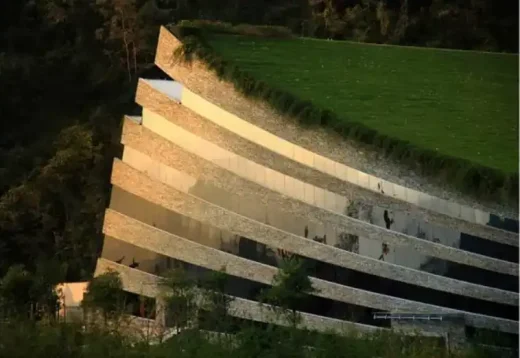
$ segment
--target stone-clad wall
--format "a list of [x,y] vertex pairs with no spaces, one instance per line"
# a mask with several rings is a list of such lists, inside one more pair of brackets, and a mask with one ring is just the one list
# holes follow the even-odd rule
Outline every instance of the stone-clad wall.
[[[123,155],[123,160],[134,169],[147,174],[149,178],[167,185],[166,192],[162,195],[168,195],[166,202],[171,206],[164,207],[199,221],[241,236],[246,237],[268,246],[281,249],[324,262],[354,270],[420,286],[470,297],[507,304],[514,306],[518,304],[518,297],[516,293],[473,284],[444,277],[377,260],[310,240],[305,240],[301,236],[289,233],[237,214],[213,204],[217,204],[210,195],[203,200],[188,194],[196,184],[196,180],[172,168],[155,161],[143,154],[138,152],[127,146]],[[117,182],[118,187],[142,197],[141,187],[146,186],[141,183],[137,186],[127,186],[123,183]],[[164,206],[164,196],[160,198],[153,192],[144,197],[150,202]],[[120,171],[125,171],[124,163],[116,162],[113,170],[114,176],[119,175]],[[258,213],[263,211],[261,205],[254,205]],[[183,206],[172,204],[183,201]]]
[[[244,278],[265,284],[271,284],[273,278],[277,271],[276,268],[242,258],[181,238],[117,213],[108,211],[105,220],[104,233],[119,240],[186,262],[213,270],[219,270],[224,266],[228,274]],[[464,313],[467,324],[475,327],[493,329],[512,333],[517,332],[517,322],[505,319],[470,313],[378,294],[341,285],[315,278],[311,278],[312,284],[318,291],[315,295],[338,301],[392,312],[455,313]],[[165,202],[173,200],[165,195],[161,183],[155,183],[155,186],[148,186],[148,190],[152,188],[163,196]],[[139,184],[134,177],[135,172],[124,177],[130,185]]]
[[[159,289],[160,277],[156,276],[122,265],[100,258],[97,263],[95,274],[97,276],[111,270],[119,273],[123,284],[123,289],[128,292],[148,297],[155,298],[163,294]],[[279,325],[287,325],[288,323],[279,316],[273,312],[269,305],[263,305],[257,302],[248,300],[242,298],[234,297],[229,306],[229,313],[231,316],[260,322],[271,323]],[[323,332],[332,330],[340,334],[348,334],[352,330],[362,333],[364,332],[387,331],[387,329],[357,323],[353,323],[336,319],[300,312],[302,320],[301,323],[302,327]]]
[[[178,168],[195,178],[219,185],[225,190],[244,197],[244,201],[259,200],[269,207],[274,207],[299,216],[327,224],[340,230],[368,238],[387,242],[392,245],[411,246],[416,250],[431,256],[507,274],[518,275],[518,267],[513,263],[498,260],[449,247],[394,232],[339,214],[337,209],[333,211],[317,207],[314,203],[306,203],[301,200],[290,198],[293,194],[283,188],[274,187],[271,189],[283,189],[282,193],[272,190],[245,178],[239,178],[218,164],[230,162],[225,160],[225,154],[209,144],[198,142],[194,142],[197,138],[158,116],[153,118],[155,122],[153,129],[158,133],[168,132],[172,134],[167,140],[158,136],[144,128],[128,121],[124,125],[122,143],[133,148],[172,168]],[[194,149],[201,155],[214,155],[215,158],[208,157],[206,162],[196,155],[189,155],[170,140],[182,139],[181,145]],[[247,215],[259,221],[263,221],[266,213],[252,212]],[[290,177],[284,176],[282,180],[285,185]],[[269,223],[276,226],[276,216]],[[313,186],[306,184],[305,188],[313,189]],[[339,200],[335,200],[333,205],[337,205]],[[277,174],[271,170],[270,175]],[[150,125],[144,122],[144,127]],[[254,199],[250,198],[254,192]],[[235,169],[241,168],[237,165]]]
[[[179,59],[174,58],[173,53],[181,44],[167,29],[161,28],[155,63],[172,78],[180,82],[191,91],[181,100],[186,106],[210,116],[214,114],[221,116],[225,112],[231,114],[226,117],[227,122],[233,117],[241,118],[282,138],[322,156],[344,164],[349,165],[349,157],[357,157],[359,153],[341,138],[321,128],[305,129],[279,115],[264,103],[247,99],[235,90],[232,84],[220,81],[204,64],[197,60],[188,65]],[[464,220],[484,225],[489,221],[489,209],[472,200],[416,179],[408,171],[399,170],[399,165],[390,165],[380,158],[355,158],[357,166],[374,173],[376,181],[381,181],[381,178],[390,178],[392,188],[389,194],[403,200],[441,214],[455,215]],[[374,190],[370,183],[370,176],[356,170],[357,174],[351,179],[368,189]],[[199,99],[194,99],[193,93],[199,95],[216,105],[217,109],[209,105],[201,106]],[[455,196],[464,206],[447,210],[449,205],[447,201],[452,201]],[[517,216],[517,208],[507,212],[512,218]],[[441,196],[444,200],[434,196],[425,194],[426,192]],[[417,198],[420,194],[425,199],[417,203]],[[370,165],[369,160],[374,161],[376,165]],[[505,208],[488,204],[504,210]],[[358,179],[362,177],[363,183]]]

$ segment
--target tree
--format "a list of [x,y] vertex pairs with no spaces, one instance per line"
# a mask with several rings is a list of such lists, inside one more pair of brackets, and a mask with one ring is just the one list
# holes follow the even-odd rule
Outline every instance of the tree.
[[[31,273],[22,265],[12,265],[0,281],[0,311],[5,315],[15,317],[18,319],[28,318],[32,319],[45,317],[54,318],[58,306],[58,294],[55,289],[57,279],[51,275],[59,275],[60,268],[55,266],[53,268],[46,263],[38,263],[36,273]],[[52,269],[56,270],[52,273],[48,272]]]
[[149,68],[153,58],[159,26],[169,20],[172,13],[171,9],[160,9],[155,0],[142,1],[140,6],[138,0],[96,0],[95,7],[103,20],[103,24],[96,31],[96,38],[104,44],[104,54],[113,60],[117,59],[126,69],[128,80],[132,81],[143,68]]
[[225,289],[228,281],[225,271],[225,266],[219,271],[212,271],[208,276],[203,278],[201,282],[201,287],[203,288],[202,295],[203,306],[202,307],[205,313],[206,324],[212,329],[221,330],[219,329],[226,330],[228,328],[229,320],[229,307],[233,299],[233,298],[225,293]]
[[98,314],[102,315],[105,327],[107,327],[109,320],[116,321],[124,314],[125,302],[121,279],[118,273],[113,271],[109,271],[92,279],[89,283],[82,302],[82,307],[94,315]]
[[346,27],[346,23],[341,19],[341,15],[336,10],[334,2],[331,0],[325,0],[325,8],[322,14],[326,32],[328,37],[335,38],[341,38],[344,36],[344,32]]
[[298,310],[307,297],[311,294],[317,292],[306,273],[302,260],[295,257],[291,257],[283,260],[279,270],[273,279],[272,287],[262,293],[260,299],[261,302],[272,305],[274,311],[284,315],[294,329],[300,323],[301,317]]
[[105,179],[106,164],[102,155],[102,146],[94,138],[92,130],[87,125],[73,125],[61,131],[49,147],[50,154],[48,160],[40,160],[27,178],[21,184],[13,186],[0,197],[0,234],[6,238],[0,245],[0,272],[4,272],[11,263],[23,263],[29,271],[36,272],[35,262],[56,260],[67,264],[68,276],[60,279],[78,280],[87,277],[85,270],[90,270],[97,255],[98,244],[95,240],[99,235],[105,201],[104,193],[107,185]]
[[133,76],[137,71],[137,56],[140,43],[139,30],[137,23],[138,11],[135,0],[97,0],[96,5],[105,21],[104,26],[100,27],[96,32],[97,38],[111,45],[111,52],[108,48],[104,51],[109,57],[114,56],[120,59],[121,63],[126,67],[129,80],[131,80]]
[[11,266],[6,274],[0,282],[0,306],[4,312],[4,314],[20,317],[27,314],[29,312],[29,308],[32,298],[33,279],[28,271],[26,271],[23,265],[14,265],[16,266]]
[[198,312],[196,281],[187,275],[186,271],[181,268],[177,268],[167,273],[164,279],[161,281],[163,308],[166,320],[166,325],[175,327],[177,333],[179,333],[193,324]]

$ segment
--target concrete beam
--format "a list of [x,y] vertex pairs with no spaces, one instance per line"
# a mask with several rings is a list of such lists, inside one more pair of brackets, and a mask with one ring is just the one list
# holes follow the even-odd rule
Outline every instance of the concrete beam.
[[[129,121],[125,122],[123,130],[122,143],[139,151],[172,168],[178,168],[195,178],[210,182],[229,192],[245,197],[255,195],[255,202],[261,202],[289,214],[311,219],[327,224],[349,233],[397,246],[408,246],[419,252],[435,257],[496,272],[518,276],[518,266],[512,263],[461,250],[385,229],[341,214],[338,210],[327,210],[337,206],[344,206],[341,202],[344,197],[326,195],[333,200],[317,203],[313,200],[318,189],[311,185],[261,166],[237,155],[224,150],[176,126],[162,117],[157,116],[144,121],[144,128]],[[280,176],[279,180],[271,180],[274,185],[267,183],[266,177]],[[307,201],[307,192],[311,192],[311,201]],[[166,132],[167,138],[159,136]],[[234,158],[235,162],[231,163],[229,158]],[[238,157],[242,164],[238,166]],[[282,186],[275,185],[282,182]]]
[[[286,250],[293,253],[341,267],[423,287],[441,291],[514,306],[518,306],[518,293],[487,287],[428,273],[360,255],[298,236],[235,213],[214,204],[211,200],[207,201],[190,194],[190,189],[196,185],[196,180],[174,169],[153,160],[149,157],[126,146],[123,159],[128,166],[116,160],[113,167],[114,177],[122,176],[125,171],[128,176],[139,177],[137,185],[128,185],[120,179],[114,180],[114,184],[127,191],[143,198],[155,204],[196,220],[247,238],[274,248]],[[147,184],[157,187],[154,181],[165,185],[164,190],[160,196],[154,192],[148,192],[143,196],[146,191]]]
[[[183,84],[181,102],[211,120],[225,120],[233,127],[241,120],[253,124],[259,129],[269,132],[279,137],[277,141],[290,141],[295,146],[302,147],[303,151],[310,151],[320,158],[316,162],[318,167],[322,164],[323,169],[335,167],[324,165],[328,161],[335,161],[341,167],[348,168],[347,173],[343,170],[330,170],[330,174],[372,191],[382,194],[376,183],[382,183],[385,188],[385,195],[422,208],[442,216],[447,216],[471,223],[485,225],[489,222],[490,210],[473,199],[461,197],[458,193],[447,193],[446,190],[432,185],[425,185],[424,180],[418,185],[413,177],[408,177],[405,186],[397,184],[406,173],[395,169],[376,158],[371,158],[379,168],[383,168],[384,178],[368,174],[348,166],[348,157],[353,154],[351,149],[343,139],[321,128],[304,129],[299,126],[288,118],[281,116],[266,104],[248,99],[234,89],[232,84],[221,81],[204,63],[197,59],[188,64],[172,55],[183,44],[165,28],[161,28],[155,61],[156,65],[171,77]],[[427,187],[429,192],[440,194],[445,198],[437,197],[416,188]],[[496,239],[503,235],[507,238],[510,233],[498,229]],[[453,202],[452,198],[458,196],[462,204]],[[200,99],[209,103],[202,106]],[[410,182],[416,189],[407,187]],[[284,142],[280,147],[288,148]],[[515,217],[517,212],[515,207],[515,213],[510,217]],[[518,247],[518,234],[515,239]],[[360,158],[362,163],[367,159]]]
[[[97,263],[94,276],[98,276],[109,271],[114,271],[119,273],[122,281],[124,290],[132,293],[154,298],[158,297],[163,293],[160,288],[161,277],[150,274],[115,263],[106,259],[100,258]],[[289,325],[283,318],[273,312],[271,306],[257,302],[237,297],[232,297],[229,308],[229,314],[234,317],[255,321],[285,326]],[[387,332],[387,329],[363,324],[356,323],[300,312],[302,320],[301,327],[322,332],[326,332],[333,331],[339,334],[349,334],[353,332],[369,333],[383,330]]]
[[[323,157],[316,158],[316,154],[281,139],[247,122],[222,112],[222,110],[186,89],[181,93],[189,95],[191,106],[187,107],[186,100],[181,104],[158,89],[169,85],[158,86],[150,81],[140,80],[137,91],[136,101],[147,110],[154,112],[180,127],[231,152],[239,153],[244,157],[274,170],[301,180],[313,185],[345,197],[349,201],[353,199],[361,200],[366,204],[402,213],[407,216],[508,245],[518,246],[518,234],[480,225],[461,219],[460,216],[452,217],[445,214],[455,212],[468,212],[468,208],[462,209],[459,204],[445,202],[435,205],[442,209],[442,214],[426,209],[420,205],[429,199],[422,193],[413,194],[418,198],[413,204],[406,201],[399,200],[392,196],[382,195],[381,191],[406,195],[406,189],[393,190],[394,185],[381,179],[369,176],[362,181],[371,185],[369,189],[346,180],[344,176],[360,178],[364,175],[339,163]],[[170,86],[174,86],[175,82],[169,80]],[[484,225],[489,221],[489,214],[485,220]],[[204,113],[204,117],[197,113]]]
[[[166,232],[115,212],[107,211],[103,230],[105,234],[114,238],[157,253],[212,270],[220,270],[224,265],[227,274],[270,285],[278,270],[274,267],[249,260],[208,247]],[[456,310],[447,308],[388,296],[362,290],[311,277],[312,285],[319,291],[314,295],[341,302],[393,312],[444,313],[464,314],[468,325],[480,328],[492,329],[512,333],[517,332],[518,322],[510,320]],[[163,195],[164,191],[161,183],[155,183],[155,190]],[[166,195],[165,200],[173,200]],[[176,202],[182,205],[182,200]],[[135,180],[128,178],[135,184]]]

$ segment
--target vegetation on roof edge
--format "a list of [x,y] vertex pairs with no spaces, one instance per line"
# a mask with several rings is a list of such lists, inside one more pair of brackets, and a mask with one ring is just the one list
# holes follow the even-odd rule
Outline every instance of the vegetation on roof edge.
[[279,27],[244,25],[232,26],[228,24],[211,24],[200,22],[184,22],[176,26],[167,26],[170,31],[183,40],[183,46],[172,55],[189,63],[196,57],[206,63],[211,70],[215,72],[218,78],[232,83],[237,90],[247,97],[264,100],[272,106],[278,113],[296,118],[303,126],[320,125],[331,129],[346,139],[354,140],[363,145],[368,146],[388,158],[398,161],[422,175],[438,181],[447,186],[481,200],[497,202],[512,205],[518,201],[518,173],[509,173],[474,163],[468,160],[438,153],[432,150],[421,148],[409,142],[388,136],[355,121],[338,120],[338,115],[329,110],[319,108],[309,101],[302,100],[290,93],[273,87],[263,81],[258,80],[232,63],[223,59],[212,47],[207,39],[210,34],[219,33],[252,36],[277,37],[288,37],[287,32]]

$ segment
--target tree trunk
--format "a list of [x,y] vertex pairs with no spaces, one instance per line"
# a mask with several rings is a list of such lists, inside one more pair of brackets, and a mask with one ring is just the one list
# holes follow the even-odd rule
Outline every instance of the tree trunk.
[[127,32],[125,24],[125,18],[124,11],[120,10],[122,31],[124,46],[125,47],[126,59],[127,71],[129,79],[129,82],[131,82],[132,78],[131,74],[130,55],[129,45],[127,37]]

